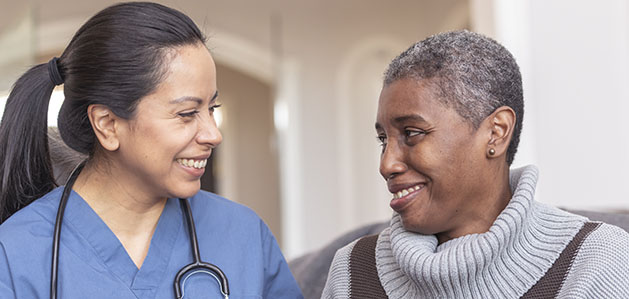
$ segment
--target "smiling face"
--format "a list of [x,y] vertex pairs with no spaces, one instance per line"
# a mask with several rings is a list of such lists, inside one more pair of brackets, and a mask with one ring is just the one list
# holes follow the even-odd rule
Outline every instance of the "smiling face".
[[216,125],[213,112],[217,106],[216,101],[217,94],[215,64],[208,50],[202,45],[187,45],[175,49],[168,59],[166,65],[167,70],[165,78],[152,94],[140,99],[133,118],[129,120],[118,119],[121,124],[117,127],[119,146],[114,155],[120,176],[119,181],[124,182],[131,189],[136,188],[135,192],[150,197],[190,197],[200,190],[200,179],[204,172],[206,163],[214,148],[222,141],[222,137]]
[[458,231],[464,230],[485,208],[482,204],[487,182],[483,182],[483,178],[487,178],[486,155],[487,143],[489,136],[485,130],[476,130],[453,109],[444,104],[442,99],[436,97],[435,86],[428,80],[400,79],[385,86],[381,93],[378,107],[376,128],[378,136],[383,145],[380,167],[380,171],[385,180],[392,195],[390,206],[401,215],[404,227],[408,230],[425,234],[461,235]]

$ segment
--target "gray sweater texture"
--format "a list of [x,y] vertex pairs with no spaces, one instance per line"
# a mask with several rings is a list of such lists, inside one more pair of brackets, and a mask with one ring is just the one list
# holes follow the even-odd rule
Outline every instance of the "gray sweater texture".
[[[535,201],[534,196],[538,173],[534,165],[511,170],[510,183],[513,193],[512,199],[487,232],[462,236],[439,245],[434,235],[423,235],[407,231],[403,227],[399,215],[394,214],[389,227],[379,235],[376,247],[376,266],[381,284],[389,298],[519,298],[536,283],[551,267],[562,251],[583,226],[587,219]],[[629,234],[620,228],[611,225],[603,224],[585,239],[571,265],[558,293],[558,298],[629,298]],[[337,251],[321,298],[351,298],[349,283],[350,277],[349,258],[356,241]]]

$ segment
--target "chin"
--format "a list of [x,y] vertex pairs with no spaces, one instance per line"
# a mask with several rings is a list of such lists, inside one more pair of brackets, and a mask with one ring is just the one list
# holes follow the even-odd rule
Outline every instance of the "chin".
[[193,184],[191,183],[185,184],[184,188],[177,188],[176,190],[172,190],[170,198],[189,198],[193,196],[199,192],[200,188],[200,182],[195,183],[197,184]]
[[419,221],[414,217],[409,219],[409,216],[406,216],[402,215],[401,220],[402,220],[402,224],[405,230],[412,232],[417,233],[424,235],[433,235],[437,233],[437,230]]

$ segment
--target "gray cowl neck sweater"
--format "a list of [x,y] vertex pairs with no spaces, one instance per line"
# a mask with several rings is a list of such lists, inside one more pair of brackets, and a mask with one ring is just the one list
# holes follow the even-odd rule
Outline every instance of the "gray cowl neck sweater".
[[[510,171],[510,183],[513,193],[512,199],[487,232],[462,236],[439,245],[434,235],[423,235],[407,231],[403,228],[399,215],[394,214],[389,227],[379,234],[375,250],[377,274],[388,297],[393,299],[402,298],[519,298],[534,285],[551,267],[566,246],[583,226],[587,219],[538,202],[533,199],[538,172],[534,165]],[[585,239],[576,255],[556,298],[629,298],[629,233],[615,226],[602,224]],[[350,256],[356,241],[338,250],[331,266],[322,298],[351,298],[351,276]]]
[[376,250],[377,269],[383,286],[389,298],[516,298],[521,296],[544,275],[563,250],[588,219],[533,201],[538,172],[534,165],[510,171],[510,183],[514,197],[486,233],[468,235],[450,240],[439,246],[435,235],[422,235],[404,230],[399,214],[393,216],[390,227],[381,233],[378,239]]

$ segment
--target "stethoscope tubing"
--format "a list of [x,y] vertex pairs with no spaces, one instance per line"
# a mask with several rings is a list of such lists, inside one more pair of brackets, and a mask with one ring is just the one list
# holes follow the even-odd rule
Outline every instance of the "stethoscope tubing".
[[[229,294],[229,288],[227,278],[220,268],[212,264],[203,262],[200,257],[197,235],[196,234],[196,229],[192,215],[190,205],[187,199],[180,198],[181,208],[186,220],[194,262],[182,268],[176,275],[174,282],[174,287],[175,297],[179,299],[183,298],[180,281],[187,273],[194,270],[203,272],[207,271],[216,279],[219,284],[222,295],[227,299]],[[66,205],[73,186],[80,172],[85,166],[87,159],[75,167],[66,183],[60,200],[55,223],[53,235],[51,275],[50,288],[50,299],[57,299],[58,272],[59,264],[59,250],[62,222]]]
[[57,297],[58,266],[59,264],[59,246],[61,230],[61,226],[65,208],[74,183],[83,167],[85,166],[87,160],[85,160],[75,167],[67,181],[62,194],[57,212],[55,225],[54,227],[52,251],[51,279],[50,288],[50,299],[56,299]]
[[185,215],[194,262],[181,269],[177,274],[174,281],[175,298],[182,299],[183,295],[180,282],[182,277],[189,272],[196,269],[203,269],[208,270],[216,274],[217,282],[220,278],[220,284],[221,292],[225,298],[228,298],[229,292],[229,288],[227,278],[221,269],[213,264],[202,262],[198,246],[198,242],[196,234],[196,230],[189,202],[185,199],[180,198],[181,209]]

